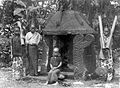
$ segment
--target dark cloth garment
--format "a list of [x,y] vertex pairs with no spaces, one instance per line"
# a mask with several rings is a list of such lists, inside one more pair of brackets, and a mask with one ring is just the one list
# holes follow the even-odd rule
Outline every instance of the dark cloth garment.
[[50,84],[54,83],[58,81],[58,78],[60,73],[60,69],[51,69],[48,74],[48,83]]
[[37,68],[38,64],[38,57],[37,52],[38,54],[37,50],[37,46],[35,45],[29,45],[29,50],[28,48],[29,52],[28,50],[29,56],[28,54],[29,67],[29,71],[30,75],[36,75],[38,70],[38,66]]
[[22,56],[22,48],[20,38],[20,36],[16,36],[16,34],[12,39],[12,51],[13,57],[18,56]]
[[56,56],[58,57],[51,57],[50,64],[52,64],[53,67],[57,67],[60,63],[62,60],[60,56]]
[[22,56],[25,57],[26,57],[26,46],[25,45],[21,45],[22,51]]
[[58,55],[59,56],[55,56],[51,57],[50,63],[53,67],[49,72],[48,75],[48,83],[51,84],[57,82],[59,77],[60,72],[60,68],[54,68],[54,67],[58,67],[58,66],[60,63],[62,61],[60,56]]
[[24,45],[22,45],[22,54],[23,66],[24,67],[27,69],[28,67],[28,60],[26,52],[26,46]]

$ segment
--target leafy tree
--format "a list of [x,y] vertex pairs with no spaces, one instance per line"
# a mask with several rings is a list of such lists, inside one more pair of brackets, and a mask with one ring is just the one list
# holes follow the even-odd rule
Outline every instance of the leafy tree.
[[[11,0],[5,0],[3,3],[3,14],[2,19],[3,17],[3,23],[4,25],[9,24],[11,24],[18,20],[19,17],[20,19],[20,15],[18,15],[19,11],[17,11],[18,9],[19,7],[19,9],[24,8],[26,7],[20,3],[18,3],[20,2],[15,0],[9,1]],[[17,10],[16,11],[16,9],[17,9]]]
[[[91,22],[91,27],[93,21],[98,14],[100,14],[104,17],[105,15],[110,21],[111,19],[113,20],[114,15],[117,14],[118,10],[112,5],[110,3],[111,0],[17,0],[19,1],[13,0],[11,1],[5,0],[3,6],[4,9],[3,14],[4,24],[10,24],[17,20],[17,19],[22,18],[26,19],[28,22],[28,24],[32,22],[35,22],[35,24],[39,25],[45,25],[46,21],[52,12],[53,13],[54,13],[59,10],[64,11],[69,9],[78,11],[86,16],[89,21],[90,24]],[[33,20],[35,21],[32,21]]]
[[14,4],[10,1],[6,1],[8,0],[4,1],[3,6],[3,24],[8,24],[12,23],[13,19],[13,8],[12,4]]
[[3,9],[1,5],[0,10],[0,23],[2,23],[2,21]]

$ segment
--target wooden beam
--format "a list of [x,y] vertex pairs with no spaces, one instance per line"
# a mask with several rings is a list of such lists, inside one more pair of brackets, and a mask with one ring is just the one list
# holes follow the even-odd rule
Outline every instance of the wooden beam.
[[115,16],[112,26],[112,27],[109,38],[108,42],[106,46],[108,49],[110,45],[110,44],[113,34],[117,20],[117,16]]
[[101,41],[102,45],[101,43],[102,46],[100,47],[105,48],[105,46],[103,36],[103,31],[102,20],[101,16],[98,16],[99,21],[100,33]]

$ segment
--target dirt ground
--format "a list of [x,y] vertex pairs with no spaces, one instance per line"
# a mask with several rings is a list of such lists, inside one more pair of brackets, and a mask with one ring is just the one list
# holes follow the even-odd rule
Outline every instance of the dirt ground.
[[[1,68],[0,71],[0,88],[64,88],[66,87],[59,84],[57,85],[44,85],[46,80],[46,79],[45,75],[43,78],[43,76],[35,77],[26,77],[21,80],[17,81],[13,80],[12,77],[12,73],[10,68]],[[119,79],[120,75],[117,74],[115,78],[112,82],[108,83],[100,82],[102,81],[93,80],[89,81],[77,82],[75,84],[75,80],[66,80],[66,83],[70,85],[71,86],[65,88],[120,88],[119,83],[120,85],[120,81]]]

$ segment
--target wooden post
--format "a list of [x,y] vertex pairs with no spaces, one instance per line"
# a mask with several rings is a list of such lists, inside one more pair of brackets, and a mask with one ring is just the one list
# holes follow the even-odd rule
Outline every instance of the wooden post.
[[11,43],[10,47],[11,51],[11,55],[10,55],[12,59],[13,57],[12,46],[12,36],[10,41]]
[[45,65],[46,67],[47,68],[49,55],[49,48],[45,40],[43,40],[43,41],[46,46],[46,55],[47,53]]
[[99,21],[100,33],[101,39],[102,43],[101,41],[102,45],[101,43],[102,47],[102,48],[106,48],[105,47],[103,36],[103,31],[102,20],[101,16],[98,16]]
[[110,45],[110,44],[113,34],[115,27],[115,25],[117,21],[117,16],[115,16],[112,27],[109,38],[108,42],[106,46],[108,49]]

